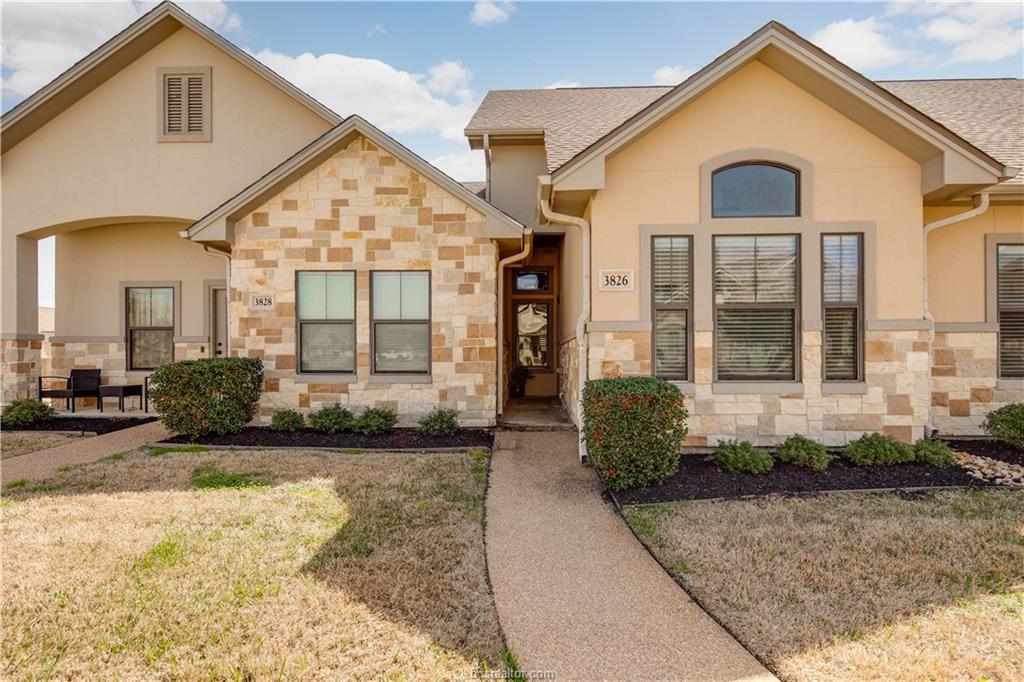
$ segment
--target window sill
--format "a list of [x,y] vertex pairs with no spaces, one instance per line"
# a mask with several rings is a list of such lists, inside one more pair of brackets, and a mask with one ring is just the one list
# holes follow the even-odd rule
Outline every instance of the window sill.
[[685,395],[694,395],[696,391],[695,390],[695,385],[693,382],[681,381],[673,381],[671,380],[668,382],[675,386]]
[[821,391],[823,395],[864,395],[869,391],[866,382],[822,382],[821,387]]
[[330,373],[320,374],[306,373],[300,374],[296,373],[293,378],[294,382],[299,383],[325,383],[342,384],[355,383],[357,380],[357,375],[350,373],[341,374],[337,373]]
[[804,386],[802,382],[738,382],[716,382],[712,384],[712,393],[724,395],[731,394],[803,394]]
[[410,384],[414,383],[421,384],[433,383],[432,375],[428,374],[371,374],[368,378],[368,383],[379,384]]
[[150,377],[156,370],[128,370],[124,373],[126,378],[139,378]]
[[1024,379],[1010,378],[1001,378],[997,380],[997,384],[996,388],[999,390],[1024,390]]

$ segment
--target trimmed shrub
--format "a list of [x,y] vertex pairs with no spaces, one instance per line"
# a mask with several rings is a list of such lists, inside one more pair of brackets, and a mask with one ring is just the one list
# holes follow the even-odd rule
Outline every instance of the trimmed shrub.
[[678,470],[679,452],[687,430],[685,423],[687,415],[682,394],[677,387],[663,380],[652,377],[622,377],[588,381],[583,390],[584,415],[583,431],[589,457],[604,482],[614,490],[651,485],[671,477]]
[[352,430],[355,422],[352,412],[336,403],[337,404],[326,406],[319,410],[310,414],[309,421],[311,428],[317,431],[325,433],[336,433]]
[[55,409],[39,400],[31,399],[22,399],[13,401],[3,409],[2,418],[4,428],[22,428],[35,425],[55,417]]
[[913,449],[916,462],[940,468],[948,468],[953,466],[956,462],[955,456],[951,448],[944,442],[927,438],[921,438],[914,444]]
[[1011,403],[989,413],[982,424],[982,429],[991,437],[1019,448],[1024,448],[1024,403]]
[[418,421],[418,431],[421,435],[428,436],[451,436],[458,432],[459,428],[457,417],[457,410],[441,408],[436,408]]
[[294,432],[303,428],[305,424],[304,416],[300,412],[290,409],[283,409],[275,412],[272,418],[270,428],[275,431],[290,432]]
[[207,358],[169,363],[158,368],[150,378],[150,399],[169,431],[195,438],[210,433],[225,435],[239,432],[252,420],[258,403],[263,382],[263,366],[261,360],[254,358]]
[[398,422],[398,418],[395,412],[384,408],[368,408],[357,418],[352,428],[356,432],[365,435],[381,435],[389,432],[397,426]]
[[830,459],[825,447],[819,443],[801,435],[794,434],[788,437],[775,451],[774,456],[780,461],[811,469],[819,472],[827,470]]
[[765,450],[757,448],[747,441],[725,440],[719,444],[713,454],[709,455],[705,460],[713,462],[721,468],[732,472],[752,474],[765,474],[773,468],[774,461],[770,453]]
[[891,437],[880,433],[868,433],[848,444],[843,451],[843,456],[857,466],[887,465],[914,462],[915,458],[914,450],[911,445],[897,441]]

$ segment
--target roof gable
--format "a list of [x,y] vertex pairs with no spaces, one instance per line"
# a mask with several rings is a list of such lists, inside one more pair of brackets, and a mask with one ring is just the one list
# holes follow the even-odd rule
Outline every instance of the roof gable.
[[4,152],[14,146],[128,65],[181,28],[187,28],[253,71],[331,124],[337,124],[341,117],[171,2],[166,0],[153,9],[10,110],[0,120],[0,151]]
[[386,134],[357,115],[351,115],[322,136],[305,147],[192,225],[182,235],[190,239],[207,242],[233,242],[234,221],[239,220],[346,146],[358,135],[366,137],[428,179],[485,216],[487,236],[496,239],[522,237],[523,225],[444,173]]

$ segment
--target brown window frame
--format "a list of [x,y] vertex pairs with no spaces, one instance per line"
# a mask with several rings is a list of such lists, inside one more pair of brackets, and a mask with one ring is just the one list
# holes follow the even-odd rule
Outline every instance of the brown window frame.
[[[693,344],[694,326],[693,322],[694,306],[694,236],[690,234],[651,234],[650,251],[651,348],[651,367],[652,375],[666,380],[688,382],[693,380]],[[658,304],[655,289],[656,270],[655,259],[655,242],[659,239],[680,239],[686,239],[688,243],[688,299],[686,305],[668,304]],[[685,337],[686,365],[683,375],[658,372],[657,353],[657,313],[663,310],[682,310],[686,312],[686,332]]]
[[[820,234],[819,248],[820,262],[820,296],[822,316],[822,353],[821,375],[822,382],[831,384],[858,383],[865,381],[864,360],[865,326],[864,303],[865,290],[864,285],[864,269],[865,237],[863,232],[829,232]],[[854,236],[858,238],[858,277],[857,290],[858,300],[854,305],[848,302],[834,303],[826,303],[825,298],[824,276],[825,272],[825,238],[830,237]],[[855,346],[856,358],[855,362],[856,374],[853,379],[828,379],[826,368],[827,364],[826,315],[829,309],[855,309],[857,329]]]
[[995,265],[996,269],[995,276],[995,307],[997,330],[997,379],[1017,381],[1024,380],[1024,371],[1020,374],[1004,374],[1003,351],[1003,338],[1005,334],[1003,327],[1004,323],[1003,318],[1004,312],[1012,312],[1020,314],[1024,311],[1017,308],[1005,308],[1000,305],[1000,285],[999,252],[1002,247],[1022,247],[1021,242],[996,242],[995,247]]
[[[758,384],[793,383],[802,381],[802,345],[800,337],[802,326],[801,300],[802,296],[802,237],[801,233],[783,232],[761,233],[761,232],[738,234],[718,234],[711,237],[712,281],[711,291],[713,310],[713,382],[725,384],[752,383]],[[715,265],[716,245],[717,239],[742,238],[743,237],[793,237],[795,241],[796,275],[794,302],[785,304],[773,303],[748,303],[718,304],[717,295]],[[722,379],[719,375],[719,330],[718,310],[752,310],[754,309],[777,310],[793,310],[793,373],[791,378],[763,378],[739,376]]]
[[[370,270],[370,288],[370,348],[371,374],[386,376],[401,375],[431,376],[432,372],[432,339],[433,335],[432,320],[432,270],[408,270],[386,269],[384,270]],[[379,273],[425,273],[427,277],[427,291],[428,317],[424,319],[408,320],[376,319],[374,308],[374,275]],[[381,370],[377,368],[376,348],[377,324],[395,324],[426,325],[428,331],[426,352],[427,366],[425,370]]]
[[[358,353],[356,336],[358,295],[358,278],[355,272],[351,270],[296,270],[294,274],[295,280],[295,316],[296,332],[295,363],[296,373],[302,375],[355,375],[358,365]],[[308,319],[301,318],[300,303],[300,275],[304,273],[338,273],[351,273],[353,281],[353,316],[350,320],[342,318]],[[317,370],[302,369],[302,340],[303,328],[304,324],[329,324],[341,326],[347,324],[351,325],[352,345],[354,354],[352,370],[335,369]]]
[[[729,164],[713,170],[710,174],[710,218],[718,220],[762,218],[801,218],[801,202],[802,196],[801,171],[797,168],[778,162],[755,159],[750,159]],[[794,194],[794,214],[751,214],[724,216],[715,214],[715,179],[720,173],[744,166],[768,166],[778,168],[792,173],[795,177]]]
[[[512,288],[513,292],[517,295],[541,295],[550,294],[553,290],[553,269],[550,267],[536,267],[524,266],[513,271]],[[517,287],[518,277],[524,274],[530,274],[533,273],[547,273],[548,288],[528,289],[521,289]]]
[[[176,288],[172,286],[152,285],[148,286],[124,286],[126,366],[128,371],[152,371],[158,367],[146,367],[134,365],[132,361],[133,357],[132,349],[134,344],[132,338],[132,331],[169,331],[171,335],[171,363],[174,359],[175,313],[177,303],[176,299],[177,293]],[[171,291],[172,300],[171,304],[172,316],[172,324],[168,326],[135,326],[131,325],[130,302],[131,292],[137,290],[153,290],[155,289],[167,289]]]
[[[196,66],[194,67],[169,67],[157,69],[158,100],[159,104],[157,142],[212,142],[212,66]],[[199,77],[201,81],[202,113],[202,129],[198,131],[188,132],[188,81],[189,77]],[[169,131],[168,126],[169,105],[167,83],[170,78],[179,78],[183,79],[182,88],[182,131]]]

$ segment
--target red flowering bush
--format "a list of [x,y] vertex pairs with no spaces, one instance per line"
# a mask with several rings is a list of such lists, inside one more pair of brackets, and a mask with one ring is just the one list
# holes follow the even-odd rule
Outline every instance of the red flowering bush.
[[175,433],[188,435],[192,439],[211,433],[221,435],[239,432],[253,418],[260,396],[263,380],[263,362],[254,358],[210,358],[169,363],[158,368],[150,378],[150,399],[168,429]]
[[589,456],[599,474],[608,486],[614,490],[646,486],[665,480],[677,471],[681,444],[687,432],[685,421],[688,415],[682,394],[677,387],[663,380],[652,377],[626,377],[588,381],[584,388],[584,436]]

